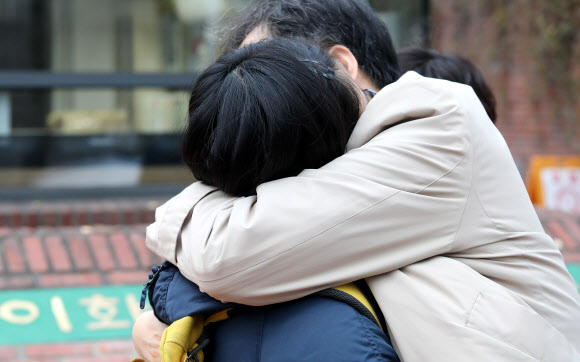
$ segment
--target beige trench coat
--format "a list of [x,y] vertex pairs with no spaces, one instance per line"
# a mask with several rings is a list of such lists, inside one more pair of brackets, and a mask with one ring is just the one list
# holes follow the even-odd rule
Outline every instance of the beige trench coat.
[[157,210],[155,223],[147,229],[147,245],[152,251],[177,265],[183,274],[217,299],[255,305],[271,304],[298,298],[328,287],[365,277],[384,315],[395,347],[403,361],[580,361],[580,296],[558,250],[542,228],[505,141],[488,117],[473,91],[468,86],[422,77],[411,71],[379,92],[366,108],[351,137],[346,154],[318,170],[306,170],[298,176],[260,185],[256,197],[234,198],[201,183],[195,183]]

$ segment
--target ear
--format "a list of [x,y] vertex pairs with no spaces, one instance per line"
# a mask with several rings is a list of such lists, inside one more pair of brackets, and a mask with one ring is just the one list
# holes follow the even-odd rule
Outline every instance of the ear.
[[350,75],[355,82],[359,76],[359,68],[357,60],[349,49],[343,45],[333,45],[327,52],[338,62],[343,65]]
[[357,60],[350,50],[343,45],[334,45],[327,51],[331,56],[344,67],[359,88],[364,89],[372,89],[378,91],[377,87],[371,80],[364,72],[360,70],[359,65]]

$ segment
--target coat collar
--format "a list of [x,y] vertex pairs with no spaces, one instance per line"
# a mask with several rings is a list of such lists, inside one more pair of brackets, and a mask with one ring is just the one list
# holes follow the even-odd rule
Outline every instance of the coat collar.
[[355,127],[347,145],[347,151],[360,147],[368,142],[377,135],[386,129],[403,122],[430,117],[443,113],[455,104],[458,100],[450,92],[455,93],[465,91],[465,86],[443,80],[424,77],[413,71],[408,71],[395,82],[383,88],[368,104]]

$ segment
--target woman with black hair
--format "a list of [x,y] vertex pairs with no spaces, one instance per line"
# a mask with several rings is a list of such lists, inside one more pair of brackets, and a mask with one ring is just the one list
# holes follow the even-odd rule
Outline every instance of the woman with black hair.
[[[321,167],[344,153],[347,142],[360,115],[361,103],[366,103],[366,96],[326,52],[314,45],[286,39],[275,39],[254,44],[226,53],[200,75],[193,88],[189,104],[189,122],[183,138],[183,158],[196,179],[234,195],[243,196],[254,195],[260,183],[297,175],[306,169]],[[399,361],[381,325],[363,281],[325,290],[298,300],[267,307],[248,307],[219,302],[203,293],[176,268],[167,262],[155,269],[146,288],[155,314],[160,321],[170,324],[188,316],[208,316],[210,320],[223,318],[227,309],[228,319],[207,326],[202,337],[182,349],[189,354],[195,346],[203,347],[206,361]],[[165,334],[161,352],[167,362],[167,340],[175,340]],[[148,328],[138,322],[133,330]],[[194,348],[193,357],[200,357]]]
[[183,142],[183,159],[197,179],[235,195],[246,196],[255,194],[257,186],[267,181],[295,175],[308,168],[318,168],[344,153],[347,142],[360,114],[360,103],[363,96],[346,74],[335,71],[333,59],[317,46],[295,41],[277,39],[249,45],[241,49],[227,53],[220,58],[202,74],[194,86],[189,106],[189,121]]

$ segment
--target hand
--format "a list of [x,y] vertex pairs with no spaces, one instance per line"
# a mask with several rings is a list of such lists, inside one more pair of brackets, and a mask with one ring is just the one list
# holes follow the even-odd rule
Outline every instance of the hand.
[[161,361],[160,352],[160,343],[163,332],[168,326],[157,319],[152,311],[148,311],[141,314],[137,319],[133,327],[132,334],[134,347],[139,356],[141,356],[145,362],[157,362]]

